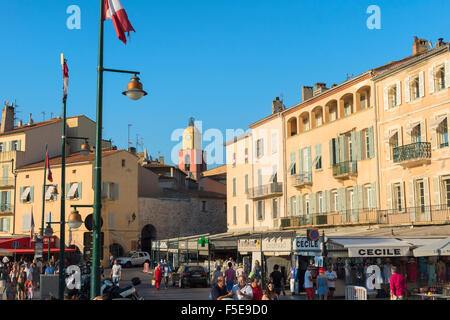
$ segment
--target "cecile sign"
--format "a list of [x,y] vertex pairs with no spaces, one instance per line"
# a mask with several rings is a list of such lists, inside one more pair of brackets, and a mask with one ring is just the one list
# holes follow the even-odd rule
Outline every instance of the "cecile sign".
[[409,247],[401,247],[379,248],[366,248],[356,247],[354,248],[348,248],[349,257],[386,257],[393,256],[393,257],[397,256],[401,257],[402,256],[409,256]]

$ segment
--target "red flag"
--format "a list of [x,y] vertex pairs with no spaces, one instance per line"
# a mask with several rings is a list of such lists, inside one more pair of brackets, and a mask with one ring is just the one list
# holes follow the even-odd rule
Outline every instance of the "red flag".
[[127,14],[120,1],[121,0],[105,0],[105,15],[103,19],[104,20],[108,19],[112,19],[115,27],[118,38],[126,44],[127,42],[125,32],[128,32],[128,37],[131,31],[135,31],[130,22],[128,18]]
[[51,169],[50,168],[48,153],[48,151],[47,149],[46,156],[46,161],[45,165],[47,170],[48,170],[48,174],[47,179],[51,182],[53,182]]
[[63,102],[65,102],[67,98],[68,92],[68,86],[69,78],[68,71],[67,60],[64,59],[63,68],[63,84],[64,82],[63,89]]

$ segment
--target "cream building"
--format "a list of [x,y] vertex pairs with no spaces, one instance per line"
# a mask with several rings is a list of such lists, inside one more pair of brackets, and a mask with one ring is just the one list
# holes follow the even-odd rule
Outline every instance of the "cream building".
[[449,43],[444,43],[441,38],[434,49],[429,49],[428,41],[415,38],[412,57],[407,58],[408,62],[385,70],[374,77],[378,104],[379,147],[382,191],[381,196],[381,207],[387,210],[381,215],[385,223],[403,224],[418,223],[436,223],[449,221],[450,191],[450,152],[448,134],[448,126],[450,114],[450,60]]
[[[36,232],[41,226],[43,198],[45,196],[45,222],[60,222],[60,191],[62,187],[66,189],[66,219],[75,205],[94,205],[94,168],[95,154],[91,152],[90,156],[82,156],[79,152],[66,157],[66,185],[61,187],[61,157],[51,158],[50,165],[54,182],[46,181],[45,194],[43,189],[44,169],[44,161],[24,166],[17,169],[17,196],[15,222],[12,232],[16,234],[29,234],[32,212]],[[104,240],[102,265],[106,267],[109,263],[109,249],[125,252],[136,249],[139,237],[138,214],[138,165],[136,156],[124,150],[104,150],[102,157],[102,209],[101,214],[103,222],[102,231],[104,235]],[[71,232],[66,224],[66,246],[75,246],[83,254],[85,246],[85,235],[88,231],[84,224],[78,229]],[[88,215],[93,212],[93,208],[77,208],[84,221]],[[60,229],[59,224],[52,224],[54,234],[59,238]]]

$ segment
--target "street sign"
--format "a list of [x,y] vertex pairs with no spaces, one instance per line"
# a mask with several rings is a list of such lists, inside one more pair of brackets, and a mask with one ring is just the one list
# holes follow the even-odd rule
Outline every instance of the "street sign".
[[318,241],[320,237],[320,234],[318,229],[308,229],[307,232],[307,240],[312,241]]
[[[93,229],[93,214],[89,214],[85,219],[85,223],[84,223],[86,228],[90,231],[94,230]],[[103,225],[103,220],[100,216],[100,229]]]
[[35,258],[42,258],[43,254],[43,243],[41,242],[36,242],[35,245]]

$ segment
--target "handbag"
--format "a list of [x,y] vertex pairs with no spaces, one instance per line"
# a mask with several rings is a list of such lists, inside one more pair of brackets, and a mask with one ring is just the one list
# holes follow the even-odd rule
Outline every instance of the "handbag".
[[152,286],[156,286],[156,281],[154,278],[152,281]]

